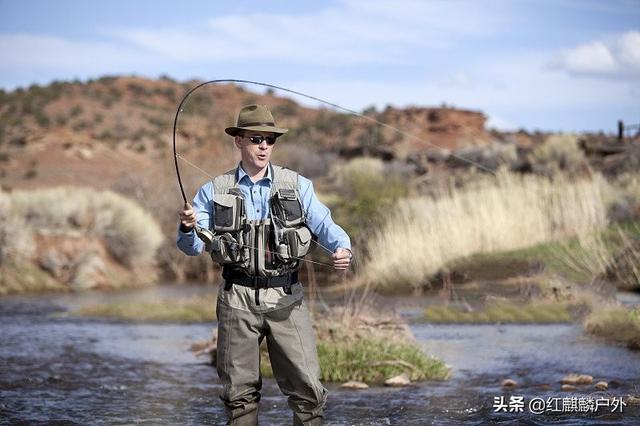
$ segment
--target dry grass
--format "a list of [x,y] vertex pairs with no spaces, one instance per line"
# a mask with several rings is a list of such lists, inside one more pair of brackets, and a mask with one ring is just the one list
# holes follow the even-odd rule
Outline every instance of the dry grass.
[[613,342],[625,345],[633,349],[640,349],[640,307],[631,309],[616,305],[607,305],[593,309],[586,319],[584,324],[587,331],[592,334]]
[[559,242],[552,250],[555,256],[563,265],[569,276],[576,277],[583,277],[582,281],[589,281],[597,277],[606,278],[620,288],[625,288],[629,290],[640,289],[640,224],[631,222],[623,226],[615,224],[603,231],[577,236],[566,241]]
[[421,286],[433,274],[449,262],[455,259],[477,253],[513,250],[572,235],[589,234],[606,226],[607,220],[603,194],[607,188],[607,182],[599,175],[573,182],[561,176],[552,181],[542,177],[517,175],[501,171],[492,182],[476,189],[452,189],[437,198],[422,197],[400,201],[386,219],[384,226],[370,238],[367,249],[371,255],[365,267],[365,279],[380,286]]

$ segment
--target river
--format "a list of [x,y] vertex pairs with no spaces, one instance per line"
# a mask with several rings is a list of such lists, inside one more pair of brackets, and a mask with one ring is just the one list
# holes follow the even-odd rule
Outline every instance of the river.
[[[85,303],[157,296],[185,295],[214,291],[209,287],[161,286],[150,289],[122,292],[0,297],[0,424],[222,424],[225,420],[222,405],[217,396],[220,386],[214,369],[188,351],[191,343],[209,336],[215,323],[183,324],[134,323],[114,320],[68,316],[68,310]],[[640,393],[640,353],[602,343],[584,335],[579,325],[434,325],[411,321],[411,330],[427,352],[440,358],[452,366],[452,378],[444,382],[427,382],[404,388],[375,387],[360,391],[343,390],[336,384],[327,384],[330,392],[325,425],[361,425],[486,424],[640,424],[640,406],[627,405],[612,413],[614,398]],[[273,380],[266,379],[261,406],[261,425],[291,424],[291,417],[284,399]],[[596,413],[579,413],[569,405],[563,414],[542,408],[543,414],[531,413],[529,403],[537,397],[552,405],[572,402],[582,405],[590,398],[601,405]],[[570,392],[561,392],[559,379],[571,372],[593,375],[594,381],[605,380],[611,385],[608,391],[596,391],[591,384]],[[512,390],[502,390],[501,381],[505,378],[515,379],[520,386]]]

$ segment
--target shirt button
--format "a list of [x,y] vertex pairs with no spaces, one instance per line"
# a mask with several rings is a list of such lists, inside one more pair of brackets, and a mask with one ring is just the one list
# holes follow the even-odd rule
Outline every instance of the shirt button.
[[260,212],[260,209],[256,209],[257,212]]

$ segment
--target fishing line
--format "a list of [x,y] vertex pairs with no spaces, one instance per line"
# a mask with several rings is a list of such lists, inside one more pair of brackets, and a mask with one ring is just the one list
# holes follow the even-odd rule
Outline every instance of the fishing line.
[[[222,83],[232,83],[249,84],[278,90],[315,101],[332,107],[339,110],[392,130],[407,137],[421,142],[433,147],[443,149],[440,145],[427,141],[420,137],[391,125],[380,121],[376,119],[340,105],[308,94],[272,84],[240,79],[217,79],[204,82],[197,85],[188,91],[184,96],[178,106],[174,119],[172,140],[173,144],[174,161],[177,178],[184,203],[188,203],[180,173],[178,159],[193,167],[208,177],[214,180],[214,177],[202,168],[191,162],[178,153],[176,146],[178,121],[181,112],[184,112],[184,107],[186,102],[195,91],[207,85]],[[479,163],[453,153],[452,152],[451,156],[485,171],[495,175],[495,171],[486,167]],[[309,260],[301,258],[293,257],[295,259],[324,266],[333,266],[323,263]],[[318,246],[333,256],[333,252],[316,241],[312,240]],[[352,252],[352,262],[356,262]],[[267,253],[278,254],[270,251],[266,251]],[[258,248],[246,246],[254,250]],[[242,246],[240,243],[234,243]]]
[[[181,194],[185,203],[187,203],[187,199],[181,178],[178,162],[178,158],[186,162],[204,173],[208,176],[211,176],[192,163],[187,162],[186,159],[178,154],[176,148],[176,144],[177,126],[180,113],[184,111],[183,107],[188,98],[197,90],[202,87],[207,85],[221,83],[233,83],[250,84],[275,89],[319,102],[355,116],[360,117],[371,122],[395,131],[407,137],[421,142],[434,147],[442,149],[442,146],[435,144],[408,132],[353,110],[341,106],[335,103],[310,95],[297,91],[266,83],[240,79],[218,79],[204,82],[199,84],[188,91],[182,99],[177,109],[174,120],[173,131],[173,146],[175,167]],[[494,175],[495,171],[479,163],[453,153],[452,152],[451,156]]]
[[[295,259],[300,261],[307,262],[327,267],[333,268],[332,264],[325,263],[309,260],[302,257],[289,256],[290,259]],[[230,245],[232,246],[236,246],[248,248],[252,250],[258,251],[258,247],[255,247],[237,242],[231,242]],[[275,255],[279,255],[279,253],[264,248],[264,252],[270,254]],[[318,243],[321,247],[324,247]]]

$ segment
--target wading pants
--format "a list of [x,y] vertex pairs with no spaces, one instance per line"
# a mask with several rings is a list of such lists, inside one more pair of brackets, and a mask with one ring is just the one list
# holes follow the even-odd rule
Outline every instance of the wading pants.
[[295,284],[289,296],[280,288],[260,289],[260,305],[255,304],[254,289],[234,285],[229,291],[221,285],[217,303],[218,333],[217,371],[224,387],[221,396],[225,405],[230,425],[258,425],[258,406],[262,381],[259,370],[260,362],[259,345],[265,337],[274,375],[280,389],[288,398],[288,405],[293,411],[293,425],[321,425],[323,409],[326,401],[327,392],[319,380],[320,371],[317,356],[315,338],[308,311],[302,297],[301,284]]

